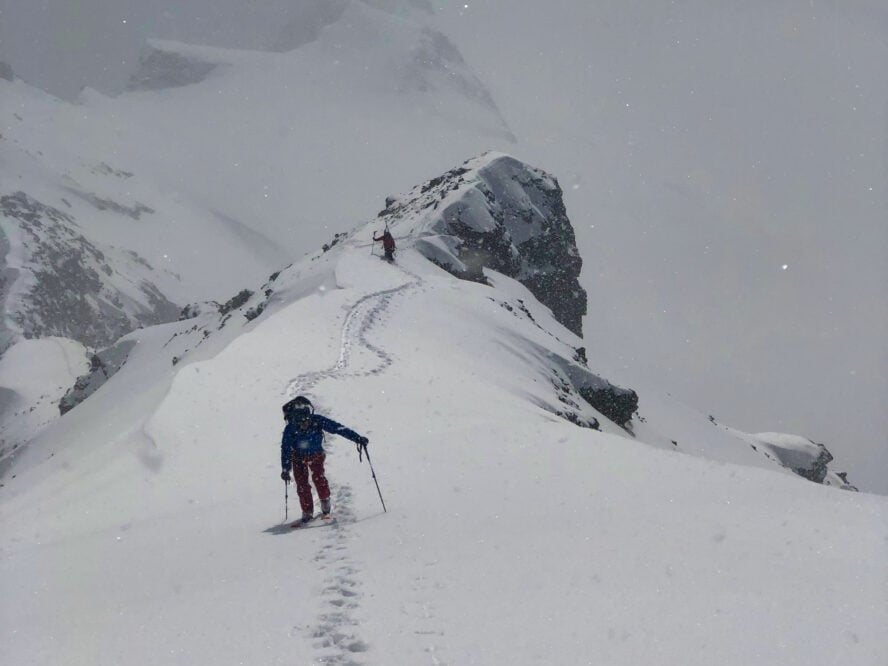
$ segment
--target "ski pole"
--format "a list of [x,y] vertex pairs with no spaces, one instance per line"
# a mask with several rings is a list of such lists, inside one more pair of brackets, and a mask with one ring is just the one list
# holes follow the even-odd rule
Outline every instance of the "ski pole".
[[369,453],[365,444],[362,448],[367,457],[373,479],[376,485],[380,500],[383,506],[384,512],[388,512],[387,511],[379,486],[377,478],[375,474],[369,454]]
[[284,484],[285,482],[285,523],[288,519],[288,483],[285,479]]

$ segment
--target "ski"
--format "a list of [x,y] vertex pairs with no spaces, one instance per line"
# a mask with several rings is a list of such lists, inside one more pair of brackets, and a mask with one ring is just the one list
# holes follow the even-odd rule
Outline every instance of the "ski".
[[307,526],[313,522],[318,516],[313,516],[310,518],[304,519],[300,519],[296,521],[290,525],[291,528],[296,529]]
[[333,516],[329,514],[318,514],[307,520],[298,520],[289,526],[294,529],[313,527],[319,527],[326,524],[331,524],[333,521]]

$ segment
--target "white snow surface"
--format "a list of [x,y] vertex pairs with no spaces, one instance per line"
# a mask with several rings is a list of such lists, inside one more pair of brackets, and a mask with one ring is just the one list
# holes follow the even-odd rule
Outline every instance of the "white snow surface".
[[[539,349],[564,352],[580,340],[555,322],[520,284],[491,272],[492,287],[455,280],[403,244],[395,266],[371,255],[369,224],[325,253],[315,254],[281,272],[263,314],[249,323],[235,311],[225,323],[211,316],[145,329],[128,336],[137,343],[125,367],[93,396],[47,429],[20,457],[0,493],[0,575],[4,589],[0,615],[0,664],[467,664],[882,665],[886,663],[888,498],[821,487],[781,470],[699,414],[642,394],[636,438],[602,418],[602,432],[577,427],[547,410],[557,399]],[[279,475],[280,404],[297,393],[310,396],[318,411],[364,433],[387,511],[383,511],[369,468],[346,439],[327,438],[335,523],[294,531],[285,524],[284,485]],[[536,325],[498,304],[525,299]],[[299,514],[292,488],[288,516]]]
[[5,352],[0,359],[0,454],[5,457],[6,453],[26,443],[59,416],[58,403],[79,376],[87,372],[89,368],[85,348],[77,342],[64,338],[51,337],[38,340],[21,340]]

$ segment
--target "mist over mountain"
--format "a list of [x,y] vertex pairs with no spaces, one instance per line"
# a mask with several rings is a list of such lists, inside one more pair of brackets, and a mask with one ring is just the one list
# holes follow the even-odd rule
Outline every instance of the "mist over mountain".
[[[0,382],[0,664],[571,664],[712,666],[844,664],[884,666],[888,655],[884,564],[888,547],[885,451],[885,190],[886,22],[879,2],[688,3],[372,0],[157,3],[48,1],[0,4]],[[318,507],[287,483],[281,406],[300,394],[337,423],[323,442],[333,518],[293,522]],[[388,259],[377,240],[386,229],[397,245]]]

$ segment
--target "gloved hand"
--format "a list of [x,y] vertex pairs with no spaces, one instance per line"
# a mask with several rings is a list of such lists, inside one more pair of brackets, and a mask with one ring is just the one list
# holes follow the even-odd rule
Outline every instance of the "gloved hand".
[[280,475],[283,481],[289,482],[290,480],[290,475],[289,470],[283,470]]
[[362,446],[366,448],[370,440],[366,437],[360,437],[357,443],[361,446]]

